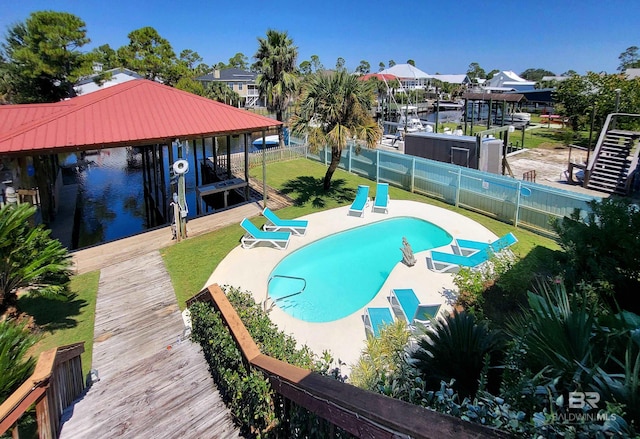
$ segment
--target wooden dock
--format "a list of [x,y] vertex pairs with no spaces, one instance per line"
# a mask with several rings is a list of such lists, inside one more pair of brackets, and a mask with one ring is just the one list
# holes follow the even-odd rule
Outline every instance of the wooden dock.
[[101,271],[97,302],[94,338],[93,365],[101,378],[65,412],[60,438],[119,438],[123,437],[186,438],[239,438],[239,433],[211,378],[207,364],[198,345],[182,339],[184,327],[171,282],[158,250],[105,267]]

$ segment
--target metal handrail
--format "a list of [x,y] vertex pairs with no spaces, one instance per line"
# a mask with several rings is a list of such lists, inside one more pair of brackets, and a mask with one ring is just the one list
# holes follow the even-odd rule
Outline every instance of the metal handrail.
[[305,283],[304,284],[301,290],[297,292],[281,297],[273,299],[271,299],[275,302],[279,302],[277,301],[283,300],[290,297],[295,296],[302,293],[306,288],[307,283],[305,279],[300,277],[281,275],[273,275],[268,281],[267,287],[267,291],[268,293],[268,288],[271,281],[276,278],[285,278],[290,279],[301,280]]

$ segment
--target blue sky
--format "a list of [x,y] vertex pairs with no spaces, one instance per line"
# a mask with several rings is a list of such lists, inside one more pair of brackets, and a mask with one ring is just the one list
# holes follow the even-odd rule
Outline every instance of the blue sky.
[[476,62],[488,72],[492,69],[522,71],[528,68],[543,68],[559,74],[571,69],[581,74],[591,71],[614,73],[619,65],[618,55],[630,46],[640,46],[640,0],[624,0],[484,1],[475,0],[398,2],[373,0],[273,1],[248,0],[244,1],[144,0],[0,0],[0,28],[4,37],[8,26],[25,20],[31,12],[48,9],[73,13],[85,21],[91,43],[83,48],[87,50],[106,43],[115,49],[128,43],[127,33],[145,26],[153,27],[170,42],[176,54],[186,48],[199,53],[207,64],[225,62],[237,52],[242,52],[251,59],[257,48],[257,39],[270,28],[288,32],[299,49],[298,64],[316,54],[327,69],[334,67],[338,57],[345,58],[347,69],[352,70],[363,60],[370,62],[372,71],[377,71],[379,62],[415,60],[417,67],[428,73],[454,74],[466,72],[470,63]]

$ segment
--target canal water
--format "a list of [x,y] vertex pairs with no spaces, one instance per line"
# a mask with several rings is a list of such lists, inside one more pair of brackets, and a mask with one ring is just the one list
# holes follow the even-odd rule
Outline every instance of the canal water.
[[[153,202],[144,195],[142,156],[138,148],[114,148],[60,155],[64,184],[78,184],[75,218],[67,219],[74,222],[72,241],[72,249],[81,248],[130,236],[168,223],[163,211],[170,203],[172,197],[168,148],[173,147],[174,162],[179,157],[177,145],[163,146],[163,156],[164,182],[168,200],[157,200],[159,212],[154,212]],[[188,209],[188,219],[197,216],[196,201],[196,168],[204,157],[201,144],[199,140],[195,149],[190,141],[182,148],[181,157],[189,162],[189,170],[185,175],[186,197]],[[231,138],[231,153],[243,151],[238,138]],[[205,139],[205,150],[208,157],[212,156],[213,139]],[[217,154],[226,154],[226,142],[218,142]],[[230,205],[243,200],[238,197],[231,197]]]

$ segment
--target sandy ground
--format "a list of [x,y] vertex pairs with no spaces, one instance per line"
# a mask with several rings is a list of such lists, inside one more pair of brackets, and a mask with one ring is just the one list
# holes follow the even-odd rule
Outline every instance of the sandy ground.
[[509,156],[507,160],[515,178],[521,180],[526,172],[535,170],[536,177],[535,182],[541,184],[576,192],[593,195],[600,197],[607,196],[607,194],[600,192],[587,189],[577,185],[570,184],[567,180],[566,170],[568,169],[569,158],[572,162],[579,163],[583,163],[586,159],[587,152],[583,150],[573,149],[563,146],[558,146],[550,148],[525,149]]

